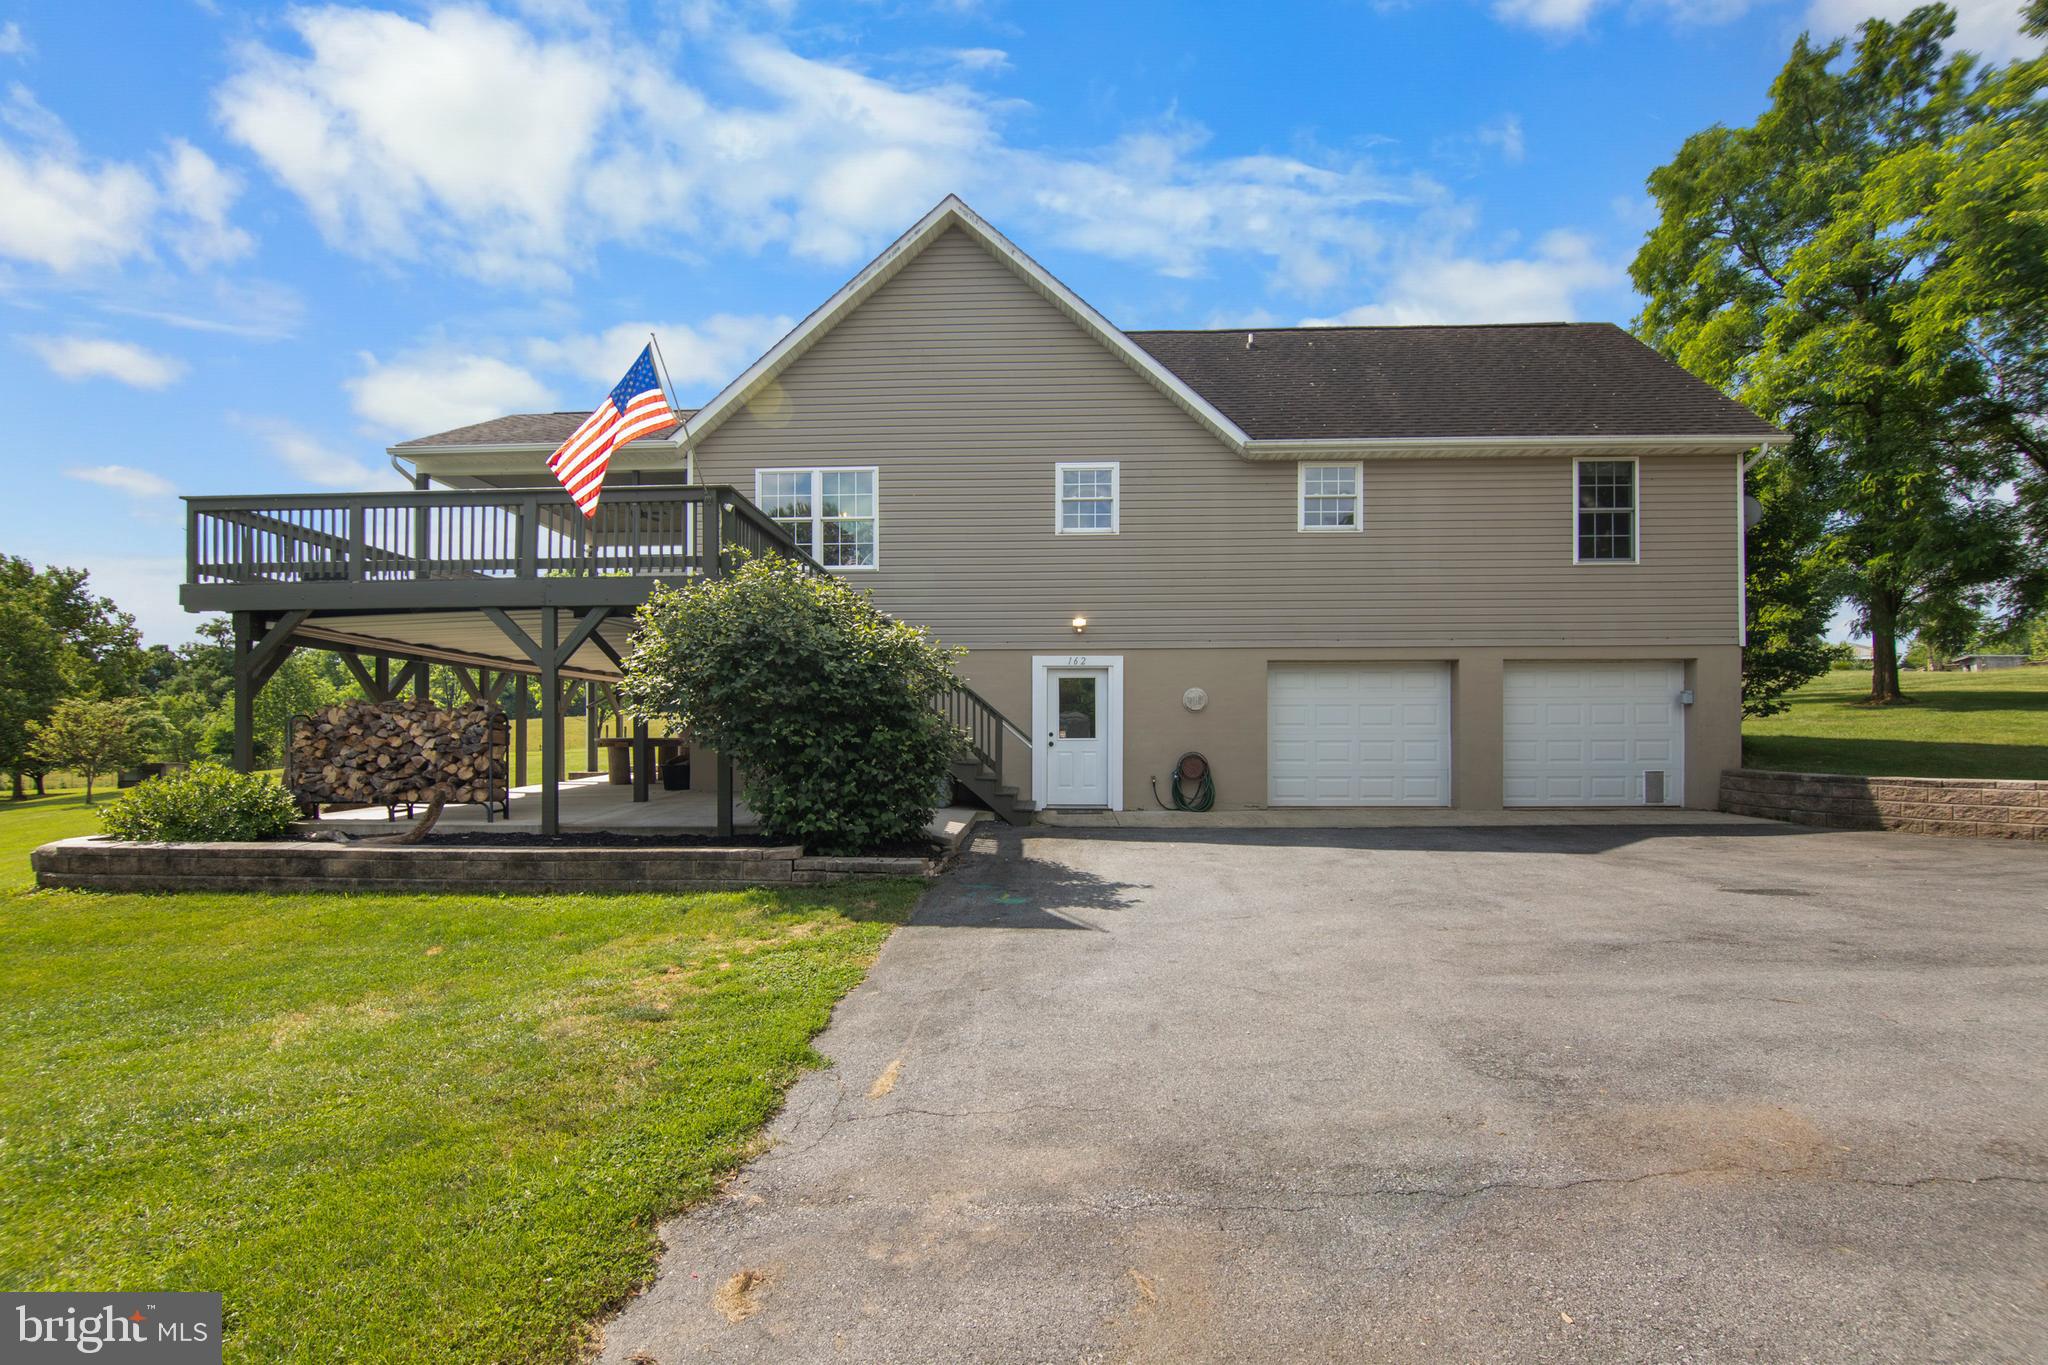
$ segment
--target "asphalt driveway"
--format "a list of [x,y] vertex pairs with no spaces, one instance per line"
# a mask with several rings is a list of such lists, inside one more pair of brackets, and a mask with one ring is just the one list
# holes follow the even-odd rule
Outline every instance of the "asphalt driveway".
[[936,887],[820,1041],[835,1065],[800,1082],[766,1152],[720,1200],[669,1226],[662,1278],[607,1328],[605,1361],[790,1360],[2015,1360],[2048,1358],[2048,847],[1753,827],[994,833]]

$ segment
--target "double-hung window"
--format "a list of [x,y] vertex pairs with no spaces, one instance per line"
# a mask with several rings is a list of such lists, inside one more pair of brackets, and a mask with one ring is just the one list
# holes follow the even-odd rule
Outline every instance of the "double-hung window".
[[1337,464],[1303,464],[1299,466],[1298,501],[1298,530],[1305,532],[1357,532],[1363,529],[1362,464],[1354,462]]
[[829,569],[871,569],[878,566],[877,468],[860,468],[761,469],[756,471],[755,502],[789,533],[798,545]]
[[1575,502],[1574,563],[1632,563],[1638,559],[1638,465],[1634,459],[1606,460],[1581,459],[1574,462]]
[[1117,534],[1120,526],[1119,498],[1120,468],[1117,462],[1056,463],[1056,509],[1055,530],[1057,534]]

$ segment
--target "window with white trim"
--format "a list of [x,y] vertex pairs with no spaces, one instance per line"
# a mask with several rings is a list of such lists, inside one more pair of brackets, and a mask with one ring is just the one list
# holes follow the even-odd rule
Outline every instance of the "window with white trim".
[[1120,527],[1119,495],[1120,468],[1117,462],[1056,463],[1056,510],[1055,531],[1059,534],[1116,534]]
[[798,545],[827,568],[872,569],[878,562],[877,468],[757,469],[754,499],[766,514],[787,530]]
[[1637,560],[1637,464],[1634,459],[1610,460],[1581,459],[1574,462],[1575,498],[1574,563],[1628,563]]
[[1356,532],[1362,530],[1362,463],[1301,464],[1298,476],[1298,530],[1306,532]]

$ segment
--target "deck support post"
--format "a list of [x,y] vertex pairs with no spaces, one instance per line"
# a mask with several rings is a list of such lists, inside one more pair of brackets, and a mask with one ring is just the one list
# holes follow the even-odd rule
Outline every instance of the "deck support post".
[[[536,641],[503,609],[485,606],[481,611],[536,668],[540,692],[542,740],[541,805],[541,832],[545,838],[559,834],[559,786],[566,758],[565,731],[562,721],[567,697],[560,671],[595,634],[613,609],[600,607],[587,610],[565,636],[560,633],[559,610],[549,607],[539,613],[540,639]],[[518,745],[523,760],[525,744]],[[520,709],[524,710],[523,694]]]
[[632,726],[632,748],[630,757],[632,786],[632,799],[636,804],[649,801],[650,776],[653,748],[648,732],[648,724],[644,717],[635,716]]
[[236,612],[233,616],[233,656],[232,660],[234,739],[233,766],[242,773],[255,770],[254,701],[263,686],[294,651],[293,632],[310,613],[305,610],[292,610],[272,620],[253,612]]
[[722,838],[731,838],[735,831],[735,769],[732,760],[722,754],[717,756],[716,769],[715,816],[715,833]]
[[586,770],[594,772],[599,768],[600,709],[596,684],[586,680],[582,683],[586,733],[585,751],[586,761]]
[[527,734],[528,690],[525,675],[514,675],[513,713],[514,717],[514,785],[520,787],[528,785]]
[[539,664],[543,731],[541,777],[540,833],[545,839],[559,834],[559,786],[562,776],[562,698],[559,674],[559,613],[553,608],[545,608],[540,615]]

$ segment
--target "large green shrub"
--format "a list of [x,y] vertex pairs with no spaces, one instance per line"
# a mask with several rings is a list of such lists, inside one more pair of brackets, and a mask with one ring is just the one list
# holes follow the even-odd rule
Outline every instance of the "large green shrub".
[[933,699],[954,683],[953,651],[876,609],[867,595],[785,559],[760,557],[727,578],[678,590],[658,588],[641,612],[622,690],[638,712],[682,725],[703,745],[735,760],[745,778],[745,800],[771,836],[790,839],[821,855],[855,854],[918,836],[931,815],[959,739],[933,707]]
[[300,816],[296,800],[268,777],[239,773],[222,766],[209,764],[147,780],[124,793],[101,813],[103,828],[116,839],[130,840],[196,842],[264,840],[282,836]]

